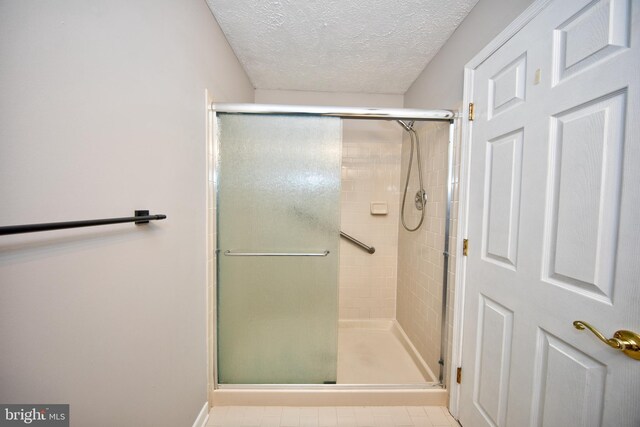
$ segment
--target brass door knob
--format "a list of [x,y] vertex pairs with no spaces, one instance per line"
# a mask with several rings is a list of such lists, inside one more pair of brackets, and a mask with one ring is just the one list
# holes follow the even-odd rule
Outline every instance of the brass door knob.
[[636,360],[640,360],[640,335],[634,332],[626,330],[619,330],[615,332],[613,338],[608,339],[598,330],[586,322],[578,320],[573,322],[574,327],[579,330],[584,330],[585,328],[589,330],[603,342],[613,348],[621,351],[627,356]]

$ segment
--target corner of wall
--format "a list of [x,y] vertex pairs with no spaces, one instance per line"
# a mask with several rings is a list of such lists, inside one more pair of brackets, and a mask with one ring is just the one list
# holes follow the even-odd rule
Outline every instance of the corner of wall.
[[404,107],[411,108],[453,109],[462,101],[463,81],[463,71],[466,63],[531,4],[534,0],[479,0],[475,6],[433,58],[427,65],[404,95]]

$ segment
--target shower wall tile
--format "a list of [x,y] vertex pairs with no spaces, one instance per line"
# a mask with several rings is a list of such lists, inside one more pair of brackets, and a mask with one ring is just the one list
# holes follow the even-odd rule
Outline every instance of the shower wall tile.
[[[343,127],[342,197],[341,220],[341,230],[376,249],[375,254],[370,254],[341,238],[340,254],[339,319],[352,319],[395,318],[397,270],[398,205],[399,195],[401,140],[402,129],[394,123],[344,120]],[[387,202],[389,209],[388,215],[370,215],[370,202]]]
[[[407,232],[400,223],[398,241],[398,261],[396,317],[413,344],[433,372],[437,375],[439,370],[442,305],[442,292],[444,269],[443,257],[447,200],[447,171],[449,128],[448,123],[425,123],[416,123],[416,129],[419,135],[422,160],[424,184],[428,199],[423,224],[417,232]],[[420,221],[420,215],[413,203],[414,197],[419,187],[416,161],[414,156],[412,176],[409,185],[405,210],[405,220],[411,229]],[[453,296],[453,284],[455,265],[455,232],[458,224],[453,215],[450,224],[449,266],[448,270],[449,282],[447,299],[451,303]],[[402,187],[407,171],[410,145],[409,136],[405,132],[402,156]],[[446,329],[449,343],[451,330],[452,314],[448,314]],[[454,164],[460,164],[455,153],[458,147],[454,147]],[[452,189],[457,188],[457,182],[455,177]],[[456,208],[458,202],[453,202],[452,208]],[[448,309],[453,306],[449,302]]]

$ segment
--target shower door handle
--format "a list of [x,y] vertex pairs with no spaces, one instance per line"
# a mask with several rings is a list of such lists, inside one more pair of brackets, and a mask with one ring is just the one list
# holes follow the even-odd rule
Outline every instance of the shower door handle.
[[228,250],[224,252],[224,256],[272,256],[285,257],[289,256],[306,257],[326,257],[330,252],[328,249],[323,252],[265,252],[233,252]]

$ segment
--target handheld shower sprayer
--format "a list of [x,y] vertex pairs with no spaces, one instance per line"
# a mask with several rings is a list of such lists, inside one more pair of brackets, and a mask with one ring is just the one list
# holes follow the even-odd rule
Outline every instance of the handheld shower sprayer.
[[[423,183],[420,149],[420,142],[417,133],[413,128],[414,122],[412,121],[407,122],[400,120],[396,121],[409,133],[411,144],[409,159],[401,207],[401,221],[403,226],[407,231],[412,232],[418,230],[424,221],[426,204],[427,198]],[[408,227],[405,221],[405,207],[407,191],[412,168],[413,161],[414,147],[416,152],[419,184],[419,189],[414,198],[416,209],[421,212],[421,217],[417,225],[413,228]]]

